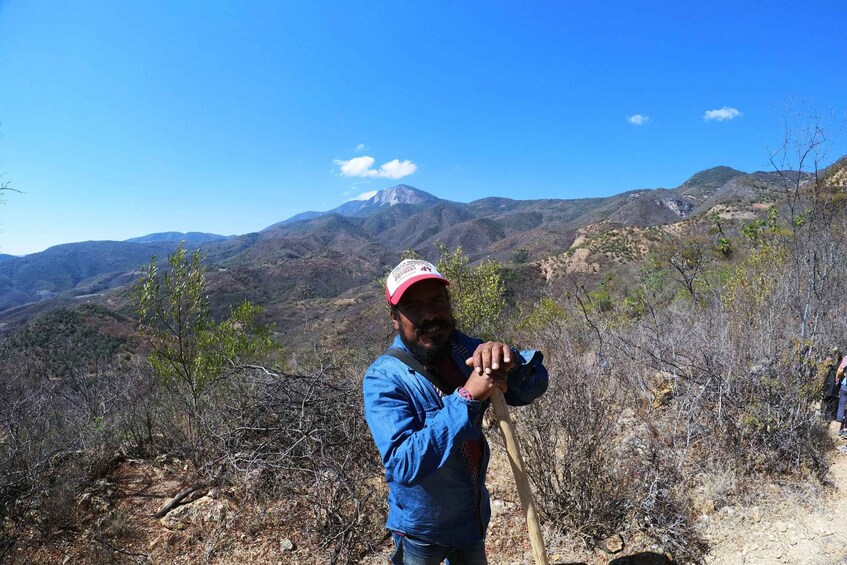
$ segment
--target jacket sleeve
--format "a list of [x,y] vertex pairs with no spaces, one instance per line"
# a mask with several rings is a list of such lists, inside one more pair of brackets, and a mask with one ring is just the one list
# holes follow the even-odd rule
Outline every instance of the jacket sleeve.
[[532,350],[525,350],[518,353],[516,365],[510,372],[508,378],[508,392],[504,395],[508,405],[521,406],[529,404],[539,397],[546,391],[549,381],[548,373],[543,364],[543,355],[540,351]]
[[365,374],[363,386],[365,406],[365,416],[386,471],[386,476],[406,486],[414,486],[446,463],[451,453],[462,441],[478,439],[482,434],[481,429],[473,423],[481,407],[481,402],[465,399],[455,392],[443,398],[444,407],[421,414],[410,396],[411,387],[403,386],[389,367],[372,367]]

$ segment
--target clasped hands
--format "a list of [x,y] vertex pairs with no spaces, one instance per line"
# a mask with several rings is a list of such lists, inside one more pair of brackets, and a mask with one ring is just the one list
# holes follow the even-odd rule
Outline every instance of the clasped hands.
[[508,390],[507,379],[508,372],[515,366],[515,354],[507,344],[499,342],[485,342],[478,346],[472,356],[466,360],[465,364],[473,369],[463,388],[476,400],[486,400],[495,389],[499,389],[504,393]]

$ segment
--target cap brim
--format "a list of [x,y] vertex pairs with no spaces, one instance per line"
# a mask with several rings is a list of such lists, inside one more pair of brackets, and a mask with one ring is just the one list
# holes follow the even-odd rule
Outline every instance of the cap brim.
[[388,289],[386,286],[386,298],[389,304],[393,306],[397,305],[401,299],[403,294],[408,288],[421,281],[433,279],[437,280],[445,285],[450,285],[449,281],[440,275],[430,274],[423,274],[406,281],[400,285],[398,287],[395,291],[393,296],[389,296]]

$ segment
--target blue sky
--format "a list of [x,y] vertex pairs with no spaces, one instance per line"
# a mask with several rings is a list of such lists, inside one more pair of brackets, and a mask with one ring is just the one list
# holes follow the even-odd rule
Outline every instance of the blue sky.
[[465,202],[490,195],[523,199],[604,196],[634,189],[677,186],[699,170],[723,164],[750,172],[769,169],[768,151],[781,145],[786,119],[796,110],[820,113],[831,142],[825,165],[847,151],[847,102],[847,6],[842,0],[798,2],[670,2],[476,1],[116,2],[0,1],[0,174],[21,193],[9,193],[0,211],[0,253],[26,254],[71,241],[128,238],[161,231],[202,231],[236,235],[256,231],[301,211],[330,209],[362,193],[406,183],[447,199]]

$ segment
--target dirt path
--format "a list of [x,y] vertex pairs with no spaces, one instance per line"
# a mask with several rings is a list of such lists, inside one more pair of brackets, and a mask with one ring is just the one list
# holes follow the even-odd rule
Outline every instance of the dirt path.
[[[761,507],[755,506],[741,510],[728,507],[705,519],[706,532],[714,551],[707,560],[707,565],[776,565],[780,564],[825,565],[847,565],[847,522],[844,518],[847,501],[847,456],[836,450],[831,453],[830,477],[834,487],[818,496],[787,495],[781,501]],[[837,423],[833,423],[830,432],[837,447],[845,445],[845,441],[836,436]]]

